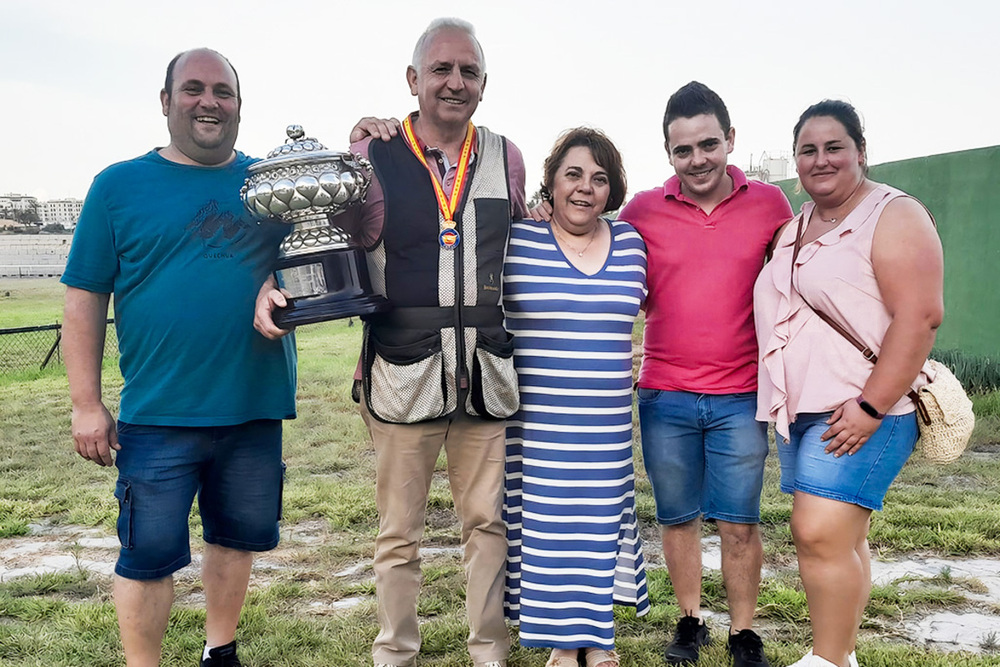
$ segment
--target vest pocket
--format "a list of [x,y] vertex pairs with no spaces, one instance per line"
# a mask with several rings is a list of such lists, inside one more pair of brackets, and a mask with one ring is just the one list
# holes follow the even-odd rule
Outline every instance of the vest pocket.
[[440,331],[416,341],[400,345],[388,345],[382,342],[372,329],[368,326],[364,346],[365,370],[364,377],[365,387],[364,396],[368,409],[373,416],[384,422],[406,424],[424,421],[441,417],[444,413],[446,403],[444,369]]
[[504,419],[514,414],[519,408],[518,382],[513,359],[513,335],[502,329],[496,329],[497,336],[487,336],[482,329],[478,332],[476,346],[473,357],[472,374],[469,393],[466,402],[466,412],[471,415],[487,418]]

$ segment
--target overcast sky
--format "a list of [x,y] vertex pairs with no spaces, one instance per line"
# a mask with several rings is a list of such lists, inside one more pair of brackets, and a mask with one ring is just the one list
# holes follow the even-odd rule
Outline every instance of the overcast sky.
[[661,119],[669,93],[693,79],[706,83],[726,99],[737,134],[730,162],[746,169],[751,158],[790,150],[792,127],[803,108],[825,97],[849,99],[864,115],[871,163],[1000,144],[1000,124],[997,120],[1000,8],[990,0],[869,0],[831,1],[523,0],[324,0],[270,1],[0,0],[0,193],[14,192],[48,198],[84,197],[93,175],[109,164],[136,156],[169,141],[158,98],[167,61],[180,50],[207,45],[227,55],[240,72],[244,104],[238,149],[262,156],[285,139],[284,126],[296,122],[331,149],[346,149],[349,130],[360,115],[402,116],[416,107],[403,78],[416,39],[433,17],[455,15],[473,22],[486,54],[488,83],[474,121],[509,136],[523,151],[528,171],[528,195],[536,189],[544,158],[560,131],[582,124],[603,128],[623,152],[631,192],[657,186],[672,173],[662,146]]

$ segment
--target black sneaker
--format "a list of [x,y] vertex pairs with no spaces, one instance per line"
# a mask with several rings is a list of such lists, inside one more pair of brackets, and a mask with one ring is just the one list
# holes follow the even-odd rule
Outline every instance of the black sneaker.
[[210,649],[208,658],[203,658],[200,663],[201,667],[242,667],[237,655],[235,640],[225,645]]
[[710,643],[709,631],[706,625],[697,618],[689,616],[684,616],[678,621],[673,641],[665,648],[665,657],[667,664],[676,665],[690,665],[698,661],[700,647]]
[[762,640],[755,632],[749,629],[745,629],[734,635],[730,634],[728,641],[728,651],[732,655],[734,667],[771,667],[764,654]]

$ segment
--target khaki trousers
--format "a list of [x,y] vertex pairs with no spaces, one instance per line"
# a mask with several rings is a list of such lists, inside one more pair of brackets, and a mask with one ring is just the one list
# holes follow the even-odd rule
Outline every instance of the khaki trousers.
[[503,612],[504,576],[507,550],[505,528],[501,517],[504,473],[505,429],[504,421],[487,421],[463,415],[411,425],[386,424],[371,417],[362,398],[361,413],[371,435],[376,458],[376,501],[379,514],[379,532],[375,545],[374,567],[380,631],[373,645],[373,662],[405,667],[414,665],[420,646],[417,612],[417,599],[421,582],[419,547],[424,529],[427,499],[437,457],[443,445],[446,453],[449,482],[461,528],[464,567],[467,581],[466,603],[469,627],[468,650],[475,664],[507,659],[510,643]]

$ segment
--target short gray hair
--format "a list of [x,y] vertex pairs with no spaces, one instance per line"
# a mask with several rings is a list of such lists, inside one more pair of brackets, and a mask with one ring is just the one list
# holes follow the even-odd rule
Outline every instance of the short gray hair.
[[486,68],[485,57],[481,45],[476,37],[474,26],[469,22],[459,18],[451,17],[444,17],[433,20],[417,41],[413,53],[411,66],[418,70],[427,49],[436,33],[446,29],[453,29],[461,31],[467,34],[475,48],[481,69],[485,72]]

